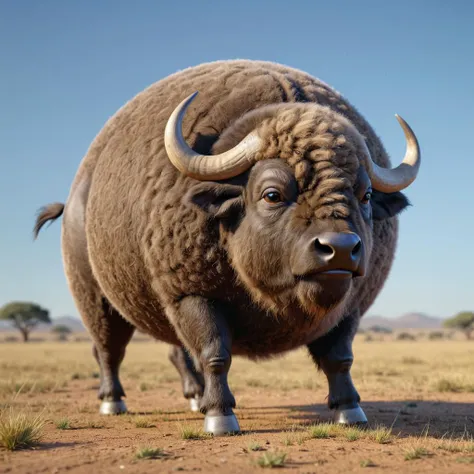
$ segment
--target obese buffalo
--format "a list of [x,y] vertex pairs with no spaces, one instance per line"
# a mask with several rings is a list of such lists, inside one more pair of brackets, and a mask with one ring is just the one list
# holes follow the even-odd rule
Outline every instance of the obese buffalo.
[[352,342],[360,320],[382,288],[393,263],[398,231],[398,214],[410,204],[401,191],[415,180],[421,163],[418,141],[408,124],[397,115],[408,144],[403,162],[393,169],[384,147],[370,125],[351,104],[327,84],[299,70],[268,62],[233,60],[208,63],[180,71],[146,88],[111,117],[92,143],[77,172],[66,204],[54,203],[42,209],[36,221],[35,238],[44,223],[63,214],[62,249],[66,277],[78,309],[94,341],[94,353],[101,370],[101,413],[116,413],[126,410],[118,371],[135,328],[173,346],[169,356],[181,374],[184,394],[205,414],[204,430],[216,434],[240,431],[234,412],[235,402],[227,381],[232,355],[241,355],[255,360],[274,356],[306,345],[316,364],[327,376],[329,388],[328,403],[338,423],[367,423],[349,372],[353,361]]

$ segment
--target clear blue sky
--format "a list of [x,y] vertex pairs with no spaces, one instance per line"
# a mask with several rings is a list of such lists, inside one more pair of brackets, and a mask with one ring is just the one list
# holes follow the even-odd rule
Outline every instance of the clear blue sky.
[[413,310],[444,317],[462,309],[474,309],[474,230],[472,178],[474,174],[473,146],[467,143],[474,135],[474,2],[468,0],[326,1],[313,0],[174,1],[47,1],[3,0],[0,5],[0,305],[14,299],[34,300],[51,309],[52,316],[78,315],[64,277],[60,249],[60,220],[42,231],[39,240],[33,243],[31,232],[37,208],[52,201],[64,201],[80,161],[103,124],[123,104],[148,85],[182,68],[213,60],[240,58],[272,60],[305,70],[337,88],[366,116],[382,139],[394,162],[401,160],[405,150],[404,136],[393,114],[398,113],[408,121],[419,137],[423,160],[418,180],[406,192],[414,206],[401,216],[400,239],[395,263],[387,284],[369,313],[392,317]]

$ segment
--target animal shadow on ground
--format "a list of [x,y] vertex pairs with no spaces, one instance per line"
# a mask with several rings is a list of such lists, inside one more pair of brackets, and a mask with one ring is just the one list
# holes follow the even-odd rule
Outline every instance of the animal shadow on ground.
[[91,442],[80,442],[74,441],[76,442],[43,442],[39,445],[35,447],[36,452],[37,451],[42,451],[61,448],[68,448],[81,446],[82,448],[93,443]]
[[[369,427],[371,428],[382,425],[388,427],[392,427],[394,432],[401,437],[427,435],[431,437],[440,438],[447,435],[460,436],[464,435],[474,436],[474,403],[413,400],[373,401],[361,402],[361,406],[364,410],[369,420]],[[312,405],[293,405],[250,407],[240,409],[250,414],[253,411],[262,415],[271,413],[289,411],[287,418],[303,425],[331,421],[332,415],[326,405],[320,404]]]

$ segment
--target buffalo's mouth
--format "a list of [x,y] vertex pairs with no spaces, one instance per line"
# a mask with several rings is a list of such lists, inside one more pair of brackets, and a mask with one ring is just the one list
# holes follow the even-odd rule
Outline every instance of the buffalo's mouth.
[[297,280],[305,282],[323,282],[326,280],[347,280],[361,276],[362,276],[360,272],[356,270],[350,270],[337,268],[335,269],[331,269],[318,271],[309,273],[302,275],[297,276]]

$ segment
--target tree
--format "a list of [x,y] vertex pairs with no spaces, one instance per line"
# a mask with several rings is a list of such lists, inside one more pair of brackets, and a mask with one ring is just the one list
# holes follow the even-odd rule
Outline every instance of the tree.
[[52,324],[49,315],[49,311],[34,303],[30,302],[23,302],[15,301],[7,304],[0,309],[0,319],[10,321],[14,327],[18,329],[21,333],[25,343],[28,341],[30,332],[40,323]]
[[459,313],[453,317],[448,319],[444,321],[444,326],[447,328],[452,328],[460,330],[465,334],[467,339],[471,339],[471,336],[474,331],[474,312],[464,311]]
[[70,327],[63,324],[58,324],[60,325],[56,325],[52,328],[52,332],[58,335],[59,340],[63,341],[67,339],[67,335],[71,333],[73,331],[69,328]]
[[378,325],[373,325],[375,326],[371,326],[368,330],[375,333],[384,334],[390,334],[393,332],[392,329],[387,327]]

